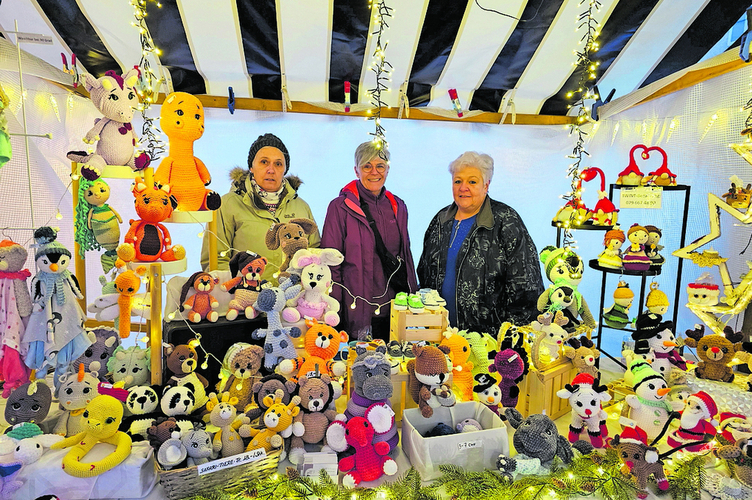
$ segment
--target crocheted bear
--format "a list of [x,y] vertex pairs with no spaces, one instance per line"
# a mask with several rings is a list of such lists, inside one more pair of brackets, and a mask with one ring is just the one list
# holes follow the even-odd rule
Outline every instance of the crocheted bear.
[[472,401],[473,397],[473,382],[472,375],[473,363],[468,360],[471,353],[469,341],[459,334],[457,328],[448,328],[443,334],[443,338],[440,344],[448,347],[450,351],[449,355],[452,365],[452,372],[453,382],[452,387],[456,389],[461,401]]
[[[181,289],[180,302],[180,312],[188,311],[187,316],[192,323],[199,323],[203,318],[215,323],[218,319],[219,315],[216,310],[219,306],[219,302],[211,293],[219,280],[213,277],[208,273],[200,271],[190,276]],[[188,293],[192,289],[196,292],[186,299]]]
[[83,431],[85,423],[83,415],[86,407],[98,394],[99,381],[97,372],[85,372],[83,364],[79,364],[79,372],[69,372],[61,376],[59,380],[59,385],[56,389],[56,393],[62,413],[53,429],[53,433],[67,436],[73,436]]
[[315,319],[306,319],[306,325],[308,329],[305,335],[305,354],[294,359],[285,359],[279,365],[279,371],[284,375],[289,376],[291,380],[296,381],[302,376],[315,376],[316,372],[334,377],[342,377],[346,371],[345,363],[332,360],[339,350],[341,343],[348,341],[348,336],[346,332],[337,330],[325,323],[320,323]]
[[250,319],[255,318],[257,314],[253,306],[263,285],[268,282],[261,277],[268,263],[267,259],[249,251],[236,253],[230,260],[229,265],[231,275],[235,277],[221,285],[220,290],[233,294],[233,298],[229,303],[226,318],[229,322],[236,319],[241,311]]
[[87,334],[92,342],[88,349],[74,362],[74,367],[83,364],[85,371],[95,371],[99,374],[100,380],[107,381],[106,374],[108,361],[112,356],[114,352],[120,345],[120,339],[117,331],[113,328],[103,326],[92,329],[87,328]]
[[202,408],[208,400],[205,389],[209,386],[207,379],[202,375],[194,371],[198,368],[198,356],[195,349],[190,344],[185,344],[174,346],[169,343],[164,349],[164,354],[167,356],[166,365],[171,375],[165,386],[186,386],[193,392],[195,399],[195,408],[198,409]]
[[236,408],[239,413],[243,412],[253,399],[253,387],[259,379],[258,375],[264,356],[264,351],[260,346],[239,342],[231,346],[227,351],[224,357],[221,378],[216,387],[218,392],[228,391],[231,398],[237,398]]
[[568,340],[568,345],[564,345],[563,352],[564,356],[572,360],[573,365],[578,373],[585,373],[595,378],[599,378],[599,373],[598,368],[594,365],[601,353],[595,347],[592,341],[585,336],[581,336],[579,339],[573,338]]
[[114,383],[122,382],[125,389],[139,385],[144,385],[149,381],[150,375],[150,362],[151,348],[144,349],[139,346],[132,346],[126,349],[122,346],[118,346],[115,350],[107,362],[106,368],[111,375]]
[[639,427],[627,427],[621,434],[617,434],[610,442],[610,446],[616,449],[620,460],[625,464],[621,472],[634,476],[638,489],[637,497],[644,500],[648,495],[647,486],[647,479],[652,475],[661,491],[668,491],[669,485],[663,466],[663,462],[659,460],[658,450],[654,447],[647,444],[648,436],[644,430]]
[[290,463],[297,464],[301,462],[305,453],[305,444],[317,444],[324,441],[327,428],[337,415],[336,410],[328,408],[334,397],[334,390],[332,386],[330,376],[323,374],[318,377],[310,377],[304,376],[299,378],[297,395],[299,396],[301,412],[295,417],[292,430],[293,434],[289,456]]
[[244,448],[243,442],[240,435],[237,430],[243,425],[249,423],[248,418],[242,414],[238,415],[235,406],[238,400],[230,397],[229,393],[222,393],[220,401],[216,393],[211,393],[208,401],[206,405],[207,410],[211,411],[210,420],[212,425],[221,428],[215,435],[213,442],[213,449],[215,453],[219,453],[224,458],[238,454],[243,452]]
[[254,330],[252,334],[253,339],[265,338],[264,348],[265,352],[264,367],[268,370],[272,370],[285,359],[294,359],[298,356],[291,339],[301,336],[302,331],[297,327],[282,327],[280,313],[284,309],[286,302],[300,292],[301,286],[296,284],[300,279],[294,275],[280,283],[280,287],[266,288],[260,292],[254,306],[256,310],[267,313],[268,328]]
[[340,265],[344,259],[343,254],[336,249],[327,248],[318,250],[314,253],[306,249],[297,250],[290,262],[289,268],[299,269],[303,292],[289,302],[290,306],[282,312],[282,316],[285,321],[292,323],[299,321],[301,317],[310,318],[322,321],[328,325],[335,326],[339,323],[339,302],[327,294],[332,285],[330,266]]
[[182,211],[215,210],[221,206],[221,195],[204,187],[212,181],[208,170],[202,161],[194,156],[193,145],[204,134],[204,110],[200,100],[191,94],[180,92],[172,92],[165,100],[160,111],[160,128],[169,138],[169,156],[164,158],[154,174],[154,183],[172,186],[172,193],[177,201],[176,209]]
[[282,403],[286,404],[289,403],[291,396],[297,388],[297,384],[278,374],[272,374],[264,377],[258,382],[254,384],[252,389],[254,394],[253,398],[256,407],[245,407],[246,416],[253,422],[266,412],[268,408],[264,403],[265,397],[270,395],[274,396],[278,390],[282,390]]
[[343,485],[347,487],[354,487],[364,481],[373,481],[385,474],[391,476],[397,473],[398,467],[395,461],[386,455],[390,452],[389,446],[384,442],[373,443],[374,426],[369,420],[370,411],[367,411],[365,417],[354,417],[345,424],[336,421],[333,425],[345,425],[345,437],[347,444],[354,448],[355,454],[339,459],[339,469],[347,474],[343,477]]
[[289,222],[275,224],[270,227],[265,236],[265,245],[271,250],[281,249],[285,255],[285,259],[279,268],[280,273],[286,271],[293,257],[298,250],[308,248],[308,236],[317,230],[317,226],[314,220],[303,218],[296,218],[288,221]]
[[447,346],[438,346],[440,347],[413,345],[413,351],[415,358],[408,361],[407,365],[409,390],[413,399],[419,406],[422,416],[429,419],[433,414],[433,408],[454,406],[456,398],[447,383],[451,374],[446,357],[450,351]]
[[19,423],[27,422],[40,424],[47,417],[52,403],[52,392],[44,379],[36,379],[35,374],[33,370],[29,381],[15,389],[8,397],[5,406],[4,415],[6,422],[12,426]]
[[572,409],[572,415],[568,438],[571,443],[577,443],[583,430],[587,426],[587,433],[594,448],[602,448],[605,440],[608,436],[608,430],[606,426],[607,414],[602,409],[602,403],[611,399],[606,387],[598,385],[598,380],[586,373],[580,373],[574,377],[571,384],[566,384],[564,389],[557,391],[557,396],[563,399],[567,399]]
[[501,398],[500,402],[503,407],[516,407],[520,391],[517,385],[517,379],[527,370],[527,363],[526,356],[512,349],[506,349],[495,354],[493,362],[488,367],[489,372],[494,373],[499,373],[501,376],[501,380],[498,385],[501,391]]
[[695,372],[699,378],[729,382],[734,381],[735,375],[730,364],[737,352],[744,350],[741,341],[744,335],[735,332],[728,325],[724,330],[724,335],[713,334],[705,336],[705,325],[696,325],[694,330],[686,330],[685,344],[695,349],[700,360]]
[[28,269],[22,269],[28,257],[27,249],[7,239],[0,242],[0,349],[2,349],[0,361],[0,375],[4,381],[2,397],[7,399],[11,391],[28,381],[28,371],[21,357],[21,343],[25,330],[25,319],[29,317],[32,311],[32,303],[26,281],[31,275]]
[[[255,429],[248,425],[243,425],[239,430],[241,436],[252,438],[245,451],[262,448],[269,452],[276,448],[283,448],[283,437],[288,438],[292,433],[293,419],[299,415],[300,409],[300,397],[293,396],[288,404],[282,403],[283,391],[279,388],[274,396],[268,395],[264,397],[264,404],[268,407],[262,420],[264,425],[264,429]],[[279,460],[284,460],[287,452],[283,449]]]
[[160,411],[160,400],[158,395],[161,391],[161,387],[156,386],[134,386],[129,389],[127,398],[124,404],[125,408],[128,412],[128,416],[123,418],[119,430],[125,432],[131,436],[132,440],[136,442],[148,439],[148,435],[147,430],[158,417],[162,415]]

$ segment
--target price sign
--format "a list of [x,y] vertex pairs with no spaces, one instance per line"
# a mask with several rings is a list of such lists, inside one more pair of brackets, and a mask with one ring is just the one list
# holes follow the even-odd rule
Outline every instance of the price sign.
[[458,449],[460,450],[464,450],[474,448],[478,448],[482,446],[482,440],[476,440],[472,441],[460,442],[458,444]]
[[620,189],[620,208],[661,209],[663,189],[659,187],[649,186],[644,187],[624,188]]
[[198,466],[197,471],[199,476],[215,472],[219,470],[235,467],[240,465],[259,460],[266,457],[266,452],[262,447],[242,454],[236,455],[223,459],[215,460]]

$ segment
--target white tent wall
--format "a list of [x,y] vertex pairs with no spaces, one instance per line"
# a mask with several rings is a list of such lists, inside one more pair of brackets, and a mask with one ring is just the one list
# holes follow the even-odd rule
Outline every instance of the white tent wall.
[[[678,183],[692,186],[686,240],[687,244],[709,233],[707,194],[713,193],[719,196],[728,191],[732,174],[740,177],[745,184],[752,181],[752,167],[729,147],[730,143],[740,143],[745,138],[740,135],[748,112],[741,109],[750,96],[752,69],[746,67],[613,115],[599,122],[587,147],[592,156],[592,164],[604,170],[608,182],[616,182],[617,174],[628,165],[630,149],[637,144],[662,147],[668,155],[668,166],[678,177]],[[702,268],[685,259],[679,303],[675,305],[673,297],[678,259],[669,254],[678,248],[683,206],[683,194],[679,192],[663,192],[663,207],[659,210],[620,210],[619,223],[625,232],[632,223],[651,224],[663,229],[662,243],[666,248],[662,253],[668,259],[663,271],[655,280],[668,295],[671,303],[668,316],[672,316],[674,306],[679,308],[677,332],[682,334],[700,321],[684,306],[687,302],[686,284],[692,282],[704,272],[710,272],[717,284],[722,284],[717,268]],[[742,254],[752,234],[749,226],[741,226],[738,221],[722,211],[721,216],[722,236],[697,251],[713,248],[728,259],[727,264],[732,278],[736,283],[749,268],[746,262],[752,255],[749,248]],[[584,282],[592,310],[597,308],[597,296],[589,292],[600,284],[593,281],[601,274],[590,272]],[[604,345],[610,352],[618,352],[621,336],[613,330],[605,330]],[[601,235],[576,233],[582,249],[600,244]],[[639,166],[646,173],[660,166],[659,155],[653,154],[650,161]],[[606,291],[606,304],[610,306],[617,279],[612,276]],[[729,324],[737,330],[741,329],[743,314],[731,319]],[[630,277],[627,281],[633,289],[639,286],[639,279]],[[583,196],[588,206],[594,194],[587,193]],[[631,313],[636,316],[639,309],[636,298]],[[584,251],[586,258],[595,255],[592,251]],[[618,205],[618,189],[614,201]]]

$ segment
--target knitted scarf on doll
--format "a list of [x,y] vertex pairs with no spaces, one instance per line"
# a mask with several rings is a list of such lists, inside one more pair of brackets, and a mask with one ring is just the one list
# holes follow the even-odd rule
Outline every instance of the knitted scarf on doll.
[[654,352],[656,359],[668,359],[671,364],[684,371],[688,370],[687,369],[686,361],[680,356],[678,352],[674,349],[667,353],[659,352]]
[[46,291],[45,296],[48,297],[57,296],[57,305],[62,307],[65,303],[65,299],[64,288],[72,273],[66,269],[59,273],[48,273],[43,271],[37,274],[37,279],[44,284]]

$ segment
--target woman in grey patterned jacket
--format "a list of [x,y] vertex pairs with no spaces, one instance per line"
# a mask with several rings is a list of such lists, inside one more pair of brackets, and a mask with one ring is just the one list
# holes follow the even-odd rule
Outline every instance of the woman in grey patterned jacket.
[[451,325],[459,328],[485,332],[495,332],[503,322],[509,321],[517,325],[528,324],[538,313],[536,305],[538,296],[544,291],[540,270],[537,250],[519,214],[506,204],[491,199],[487,193],[493,173],[493,159],[485,154],[467,151],[450,164],[449,169],[452,176],[454,203],[440,211],[432,220],[425,234],[423,251],[417,271],[421,287],[437,289],[446,301]]

